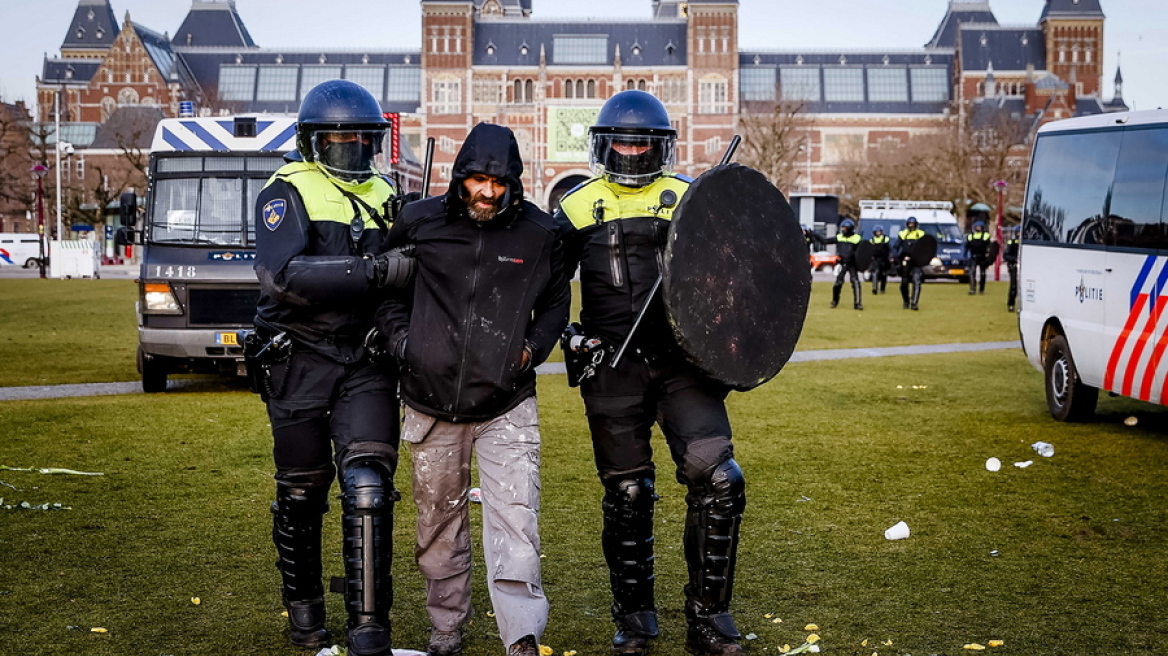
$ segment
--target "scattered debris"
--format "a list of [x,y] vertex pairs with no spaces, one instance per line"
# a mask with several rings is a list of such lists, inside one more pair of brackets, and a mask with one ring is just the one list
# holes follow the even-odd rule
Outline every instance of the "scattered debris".
[[108,633],[108,629],[107,629],[103,627],[94,627],[89,630],[93,633],[104,634]]
[[996,457],[991,457],[986,460],[985,467],[988,471],[993,472],[998,472],[1001,468],[1001,461]]
[[986,646],[976,643],[971,643],[963,646],[963,649],[975,651],[981,651],[986,649]]
[[1048,458],[1054,456],[1054,448],[1052,444],[1043,441],[1039,441],[1031,445],[1032,447],[1040,456]]
[[819,630],[818,624],[810,623],[805,626],[804,630],[807,631],[815,631]]
[[1138,423],[1138,418],[1135,416],[1129,416],[1124,422],[1125,425],[1129,427],[1135,427]]
[[1000,555],[999,551],[995,549],[990,551],[989,554],[992,557],[996,557]]
[[1033,464],[1033,461],[1027,460],[1028,461],[1014,462],[1014,466],[1018,468],[1026,468]]
[[540,656],[551,656],[554,654],[554,650],[550,647],[542,644],[539,647],[539,652]]
[[480,487],[474,487],[469,490],[468,495],[468,499],[471,503],[482,504],[482,493]]
[[15,471],[34,472],[47,475],[55,475],[59,474],[66,475],[97,476],[101,476],[105,473],[99,472],[86,472],[69,469],[59,468],[22,468],[12,467],[4,465],[0,465],[0,470]]
[[196,606],[201,604],[201,600],[199,597],[195,596],[190,599],[191,603]]
[[60,503],[32,504],[26,501],[15,504],[5,504],[5,499],[0,497],[0,508],[7,510],[38,510],[43,511],[66,510],[72,510],[72,507],[66,506]]
[[993,648],[1000,647],[1004,645],[1004,641],[999,639],[988,640],[988,646]]
[[904,521],[901,521],[896,524],[885,531],[884,533],[886,540],[898,540],[908,538],[910,535],[910,530],[908,526]]
[[745,639],[748,640],[755,640],[759,637],[755,634],[753,633],[749,633],[745,635]]

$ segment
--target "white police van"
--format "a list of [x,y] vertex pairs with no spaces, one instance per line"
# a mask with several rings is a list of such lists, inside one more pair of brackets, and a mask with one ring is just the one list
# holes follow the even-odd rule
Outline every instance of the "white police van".
[[[39,267],[42,249],[38,235],[34,233],[0,233],[0,266],[16,265],[25,268]],[[44,251],[47,258],[48,248],[46,243]]]
[[953,203],[946,201],[903,200],[862,200],[860,204],[861,212],[857,229],[865,239],[872,238],[874,226],[881,226],[895,248],[898,232],[904,228],[906,220],[911,216],[917,219],[919,229],[935,237],[937,241],[937,255],[923,271],[926,278],[955,278],[963,282],[968,282],[964,259],[964,235],[952,211]]
[[1030,362],[1044,373],[1046,397],[1051,415],[1059,421],[1084,421],[1094,414],[1099,390],[1160,404],[1168,399],[1168,250],[1168,111],[1158,110],[1093,116],[1054,122],[1040,128],[1035,142],[1024,210],[1019,281],[1019,324],[1023,348]]
[[[272,174],[283,164],[282,155],[295,149],[295,117],[260,115],[163,119],[157,127],[150,157],[144,219],[133,240],[144,245],[140,269],[138,366],[145,392],[165,392],[169,374],[181,372],[243,373],[242,353],[235,331],[252,326],[260,288],[253,269],[255,254],[254,200]],[[134,211],[123,209],[123,225],[134,225]],[[123,197],[123,207],[135,203]]]

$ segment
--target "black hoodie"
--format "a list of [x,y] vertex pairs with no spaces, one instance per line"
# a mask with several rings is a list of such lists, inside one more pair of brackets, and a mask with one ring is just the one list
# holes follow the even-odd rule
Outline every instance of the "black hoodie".
[[[408,204],[389,232],[390,247],[414,243],[419,264],[413,288],[388,302],[379,314],[378,324],[397,354],[404,343],[404,368],[401,378],[402,396],[409,407],[450,422],[475,422],[493,419],[513,408],[536,391],[534,367],[548,358],[568,320],[570,293],[552,217],[523,199],[522,164],[516,139],[508,128],[484,123],[474,127],[456,158],[448,193]],[[462,194],[464,180],[477,172],[501,179],[508,188],[498,216],[482,224],[468,218]],[[527,367],[520,367],[525,347],[532,355]]]

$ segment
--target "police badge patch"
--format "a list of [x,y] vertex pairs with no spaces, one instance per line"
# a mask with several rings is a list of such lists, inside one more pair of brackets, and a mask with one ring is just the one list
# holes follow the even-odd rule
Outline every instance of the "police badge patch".
[[263,207],[262,212],[264,223],[269,230],[274,231],[278,228],[284,218],[286,211],[286,201],[283,199],[275,199],[270,201]]

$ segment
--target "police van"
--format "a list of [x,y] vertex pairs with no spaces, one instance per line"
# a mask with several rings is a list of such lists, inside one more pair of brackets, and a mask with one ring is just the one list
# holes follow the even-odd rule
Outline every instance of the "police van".
[[[0,266],[18,265],[25,269],[39,266],[42,253],[41,243],[36,233],[0,233]],[[48,250],[47,243],[43,251],[47,257]]]
[[1049,123],[1038,131],[1032,156],[1023,217],[1019,272],[1019,323],[1022,345],[1031,364],[1043,372],[1049,413],[1058,421],[1081,421],[1093,416],[1100,390],[1163,405],[1168,399],[1168,213],[1168,111],[1156,110],[1082,117]]
[[[295,148],[295,117],[252,116],[163,119],[157,127],[150,156],[145,211],[140,231],[132,234],[133,241],[143,245],[139,279],[137,362],[144,392],[165,392],[169,375],[180,372],[242,373],[242,353],[235,331],[252,325],[260,289],[253,268],[255,256],[254,200],[272,174],[283,164],[282,156]],[[123,210],[123,225],[134,224],[134,210]],[[123,197],[123,206],[137,204]]]
[[910,216],[917,219],[919,229],[935,237],[938,245],[936,257],[922,270],[926,278],[954,278],[968,283],[968,275],[965,269],[964,256],[964,235],[952,211],[953,203],[946,201],[897,200],[861,200],[858,230],[865,239],[872,238],[874,226],[880,225],[891,240],[894,248],[900,230],[904,229],[905,222]]

